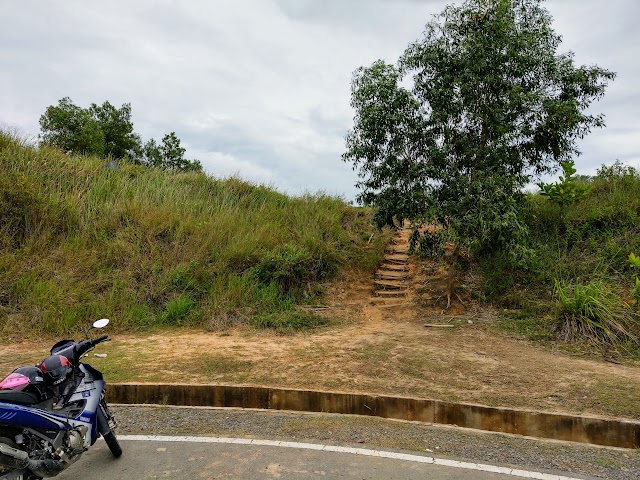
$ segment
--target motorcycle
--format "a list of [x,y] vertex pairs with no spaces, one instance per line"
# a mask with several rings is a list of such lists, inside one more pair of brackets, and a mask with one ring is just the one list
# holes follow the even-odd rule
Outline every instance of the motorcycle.
[[[77,343],[73,340],[61,340],[52,347],[49,356],[34,367],[20,367],[0,382],[0,480],[37,480],[55,476],[73,463],[102,436],[114,457],[120,457],[122,450],[113,430],[116,426],[115,420],[109,409],[105,396],[105,382],[101,373],[87,363],[82,363],[81,359],[97,345],[110,340],[107,334],[91,340],[87,331],[86,339]],[[91,329],[102,329],[109,323],[109,319],[102,319],[93,323]]]

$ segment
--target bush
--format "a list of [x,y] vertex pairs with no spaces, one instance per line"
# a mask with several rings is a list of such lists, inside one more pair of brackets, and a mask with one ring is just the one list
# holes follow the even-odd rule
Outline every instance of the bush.
[[422,257],[431,258],[437,258],[443,255],[444,251],[444,245],[447,239],[448,241],[447,231],[443,229],[426,228],[424,229],[414,229],[410,238],[410,250]]
[[297,296],[312,282],[322,280],[335,270],[335,266],[327,259],[318,256],[314,257],[305,249],[292,245],[285,244],[266,254],[260,262],[251,269],[250,275],[260,283],[277,285],[283,295],[289,294]]
[[559,339],[569,342],[587,341],[602,345],[613,346],[630,341],[637,344],[637,339],[633,332],[636,326],[632,313],[620,299],[612,293],[603,281],[593,280],[587,283],[577,281],[573,284],[560,281],[555,281],[555,288],[558,304],[556,317],[557,321],[556,329]]
[[183,294],[167,302],[165,307],[165,311],[162,316],[162,322],[169,325],[176,325],[183,324],[188,320],[190,315],[196,307],[196,302],[188,296]]
[[577,172],[574,166],[574,160],[562,162],[563,175],[559,177],[559,181],[552,184],[546,184],[542,182],[538,183],[540,190],[540,195],[547,197],[553,202],[561,206],[565,206],[573,204],[584,198],[588,192],[588,186],[578,183],[573,175]]
[[[640,278],[637,276],[635,276],[634,286],[630,292],[632,298],[636,305],[636,306],[640,306]],[[629,254],[629,263],[631,267],[639,271],[640,271],[640,257],[636,256],[633,252]]]

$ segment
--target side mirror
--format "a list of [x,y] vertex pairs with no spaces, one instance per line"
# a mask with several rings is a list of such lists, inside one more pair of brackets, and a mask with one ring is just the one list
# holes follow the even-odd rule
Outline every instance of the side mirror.
[[101,319],[100,319],[94,322],[92,326],[94,328],[99,329],[103,328],[109,324],[109,319],[105,318]]

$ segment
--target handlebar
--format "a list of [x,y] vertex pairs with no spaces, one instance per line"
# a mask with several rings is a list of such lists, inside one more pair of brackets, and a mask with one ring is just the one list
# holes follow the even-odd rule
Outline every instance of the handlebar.
[[84,340],[80,342],[76,345],[76,353],[78,359],[85,353],[94,347],[98,344],[110,340],[107,334],[102,336],[95,339],[90,339]]

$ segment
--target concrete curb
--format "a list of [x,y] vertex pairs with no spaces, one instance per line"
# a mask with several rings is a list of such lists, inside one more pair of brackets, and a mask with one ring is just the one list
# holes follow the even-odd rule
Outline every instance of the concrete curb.
[[591,417],[584,417],[433,400],[401,397],[246,386],[212,385],[138,384],[109,384],[109,402],[124,404],[158,404],[188,406],[233,407],[332,413],[359,415],[451,425],[489,431],[623,448],[640,448],[640,422]]

